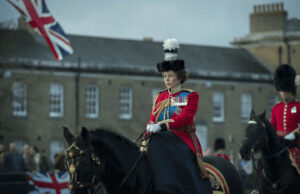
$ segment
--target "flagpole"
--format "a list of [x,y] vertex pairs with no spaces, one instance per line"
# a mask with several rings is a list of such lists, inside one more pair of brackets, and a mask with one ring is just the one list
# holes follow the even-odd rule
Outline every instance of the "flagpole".
[[75,99],[76,115],[75,120],[76,128],[77,130],[81,130],[79,128],[79,120],[80,116],[79,109],[79,89],[80,81],[81,65],[81,58],[79,55],[78,60],[78,64],[76,78],[76,92],[75,96],[76,100]]

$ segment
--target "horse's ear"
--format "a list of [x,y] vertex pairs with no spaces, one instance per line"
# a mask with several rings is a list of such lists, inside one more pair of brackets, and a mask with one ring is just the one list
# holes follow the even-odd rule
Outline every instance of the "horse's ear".
[[84,127],[82,127],[81,136],[86,143],[89,144],[90,144],[90,137],[88,129]]
[[64,133],[63,131],[64,137],[66,140],[69,146],[70,145],[73,143],[74,140],[74,137],[72,133],[71,133],[67,127],[63,127]]
[[256,114],[254,110],[252,110],[250,114],[250,120],[254,118]]
[[260,119],[263,120],[265,120],[266,116],[266,108],[263,113],[260,115]]

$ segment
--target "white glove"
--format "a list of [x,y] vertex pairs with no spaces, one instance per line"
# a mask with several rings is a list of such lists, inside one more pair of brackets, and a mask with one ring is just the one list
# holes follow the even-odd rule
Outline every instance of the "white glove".
[[154,133],[158,132],[162,129],[161,128],[159,124],[150,124],[149,129],[147,124],[147,131]]
[[155,124],[154,123],[154,122],[151,121],[150,124],[149,123],[146,127],[146,131],[149,132],[150,127]]
[[285,136],[284,135],[284,139],[289,140],[294,140],[296,137],[294,133],[291,133],[289,134]]

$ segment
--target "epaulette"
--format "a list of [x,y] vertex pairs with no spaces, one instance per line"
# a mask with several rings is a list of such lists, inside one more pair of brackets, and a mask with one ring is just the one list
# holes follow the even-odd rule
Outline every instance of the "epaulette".
[[162,89],[164,90],[160,90],[154,97],[153,101],[153,105],[152,109],[156,107],[155,106],[158,96],[163,92],[167,90],[168,89]]
[[167,87],[166,89],[161,90],[156,94],[159,94],[167,90]]
[[195,90],[189,89],[183,89],[183,91],[186,91],[191,93],[196,91]]

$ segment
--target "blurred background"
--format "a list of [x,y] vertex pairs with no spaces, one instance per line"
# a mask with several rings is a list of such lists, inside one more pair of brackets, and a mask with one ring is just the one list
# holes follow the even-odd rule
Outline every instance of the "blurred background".
[[[176,38],[180,41],[179,58],[185,60],[190,79],[186,82],[185,87],[196,90],[200,95],[198,112],[196,117],[197,133],[206,154],[214,154],[214,140],[222,137],[226,143],[225,152],[239,171],[244,173],[245,187],[251,187],[251,182],[247,181],[254,171],[239,158],[239,150],[251,109],[259,113],[266,110],[269,118],[272,107],[280,100],[273,86],[273,71],[279,64],[288,63],[300,74],[300,1],[296,0],[277,1],[271,0],[191,0],[187,1],[173,0],[129,0],[125,1],[91,0],[87,1],[77,0],[51,0],[46,2],[50,12],[64,30],[73,49],[73,54],[66,56],[58,62],[43,37],[33,30],[15,8],[6,1],[0,1],[0,145],[2,152],[23,152],[24,145],[28,146],[47,158],[49,165],[49,169],[53,169],[55,157],[66,147],[62,132],[62,125],[67,127],[78,136],[82,126],[92,129],[103,127],[116,132],[134,141],[143,130],[150,116],[153,96],[160,90],[165,88],[160,74],[156,72],[156,63],[163,60],[162,42],[168,38]],[[10,150],[12,142],[15,148]]]

